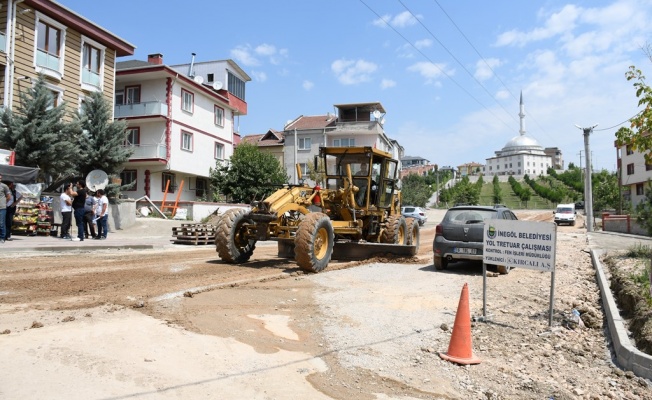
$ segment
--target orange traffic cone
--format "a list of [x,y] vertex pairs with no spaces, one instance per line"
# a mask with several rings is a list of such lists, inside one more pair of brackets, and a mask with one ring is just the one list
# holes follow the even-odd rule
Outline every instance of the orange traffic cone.
[[462,290],[460,299],[449,346],[447,353],[439,353],[441,358],[453,362],[466,365],[471,364],[479,364],[481,360],[473,356],[472,348],[471,329],[471,322],[469,304],[468,284],[465,283]]

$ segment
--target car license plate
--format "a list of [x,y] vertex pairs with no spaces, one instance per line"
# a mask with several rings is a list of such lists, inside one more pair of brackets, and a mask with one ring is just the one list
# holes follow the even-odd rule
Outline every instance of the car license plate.
[[473,248],[454,248],[453,252],[459,254],[477,254],[477,249]]

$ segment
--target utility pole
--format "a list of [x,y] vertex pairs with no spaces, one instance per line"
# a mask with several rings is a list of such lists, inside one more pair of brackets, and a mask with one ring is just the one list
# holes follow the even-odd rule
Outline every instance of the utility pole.
[[[581,149],[579,153],[580,159],[579,168],[580,170],[581,180],[584,180],[584,170],[582,166],[582,151]],[[586,202],[586,197],[585,200]]]
[[592,184],[591,180],[592,176],[591,159],[591,155],[589,143],[589,136],[597,124],[590,127],[583,128],[577,125],[575,126],[583,131],[584,138],[586,167],[585,182],[584,189],[585,187],[585,208],[587,232],[593,232],[593,219],[592,196]]

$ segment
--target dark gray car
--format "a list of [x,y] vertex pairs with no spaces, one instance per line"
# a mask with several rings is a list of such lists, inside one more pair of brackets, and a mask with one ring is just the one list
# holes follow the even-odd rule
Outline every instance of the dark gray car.
[[[483,261],[483,235],[484,221],[488,219],[495,219],[518,220],[511,210],[504,206],[497,205],[495,206],[456,206],[448,210],[441,222],[437,227],[433,243],[434,265],[437,270],[446,269],[449,263],[461,260],[472,260]],[[508,273],[510,269],[505,266],[497,266],[498,272],[503,273]]]

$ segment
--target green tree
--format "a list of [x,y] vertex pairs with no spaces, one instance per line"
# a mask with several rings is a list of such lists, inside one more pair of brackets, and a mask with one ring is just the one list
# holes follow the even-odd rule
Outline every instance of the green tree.
[[15,112],[11,110],[5,110],[0,117],[0,143],[3,147],[14,150],[16,155],[16,165],[40,168],[39,179],[43,181],[47,181],[74,174],[80,153],[79,142],[73,134],[70,125],[63,122],[65,111],[65,104],[61,104],[55,107],[52,92],[46,85],[44,78],[40,75],[33,86],[19,92],[20,101]]
[[217,199],[221,193],[228,197],[232,202],[249,203],[254,200],[265,198],[276,190],[281,185],[288,182],[289,178],[284,168],[276,158],[270,153],[261,152],[255,144],[241,143],[235,148],[229,164],[217,162],[215,168],[210,170],[211,186],[213,190],[213,198]]
[[[648,135],[652,130],[652,89],[647,84],[642,71],[631,65],[625,76],[628,81],[634,81],[633,85],[638,99],[638,105],[645,107],[642,111],[630,120],[631,123],[630,128],[622,127],[616,132],[617,142],[618,146],[629,145],[634,150],[643,153],[647,163],[652,163],[652,158],[651,154],[652,148],[652,135]],[[648,45],[647,53],[650,58],[650,48]]]
[[648,235],[652,235],[652,183],[648,180],[646,189],[644,193],[645,195],[644,199],[636,205],[637,221],[640,223],[646,228]]
[[127,122],[123,121],[114,121],[112,117],[112,106],[100,92],[93,92],[82,104],[81,110],[77,114],[73,122],[73,126],[80,143],[79,160],[77,170],[83,177],[93,170],[100,169],[111,175],[117,175],[122,171],[124,163],[128,161],[133,153],[131,147],[125,147]]
[[502,203],[502,198],[503,200],[502,194],[502,190],[499,183],[499,179],[497,175],[494,175],[492,183],[493,183],[493,200],[494,204],[498,204]]
[[406,205],[412,205],[421,207],[425,207],[429,199],[433,192],[431,186],[427,183],[425,178],[417,174],[410,174],[402,179],[401,194],[402,203]]
[[308,163],[308,178],[315,182],[318,185],[324,185],[326,180],[325,168],[324,163],[322,158],[318,158],[317,165],[317,169],[315,169],[314,163]]
[[603,170],[598,173],[593,173],[592,176],[593,211],[599,211],[607,209],[617,209],[619,204],[620,194],[619,194],[617,173],[610,172]]

